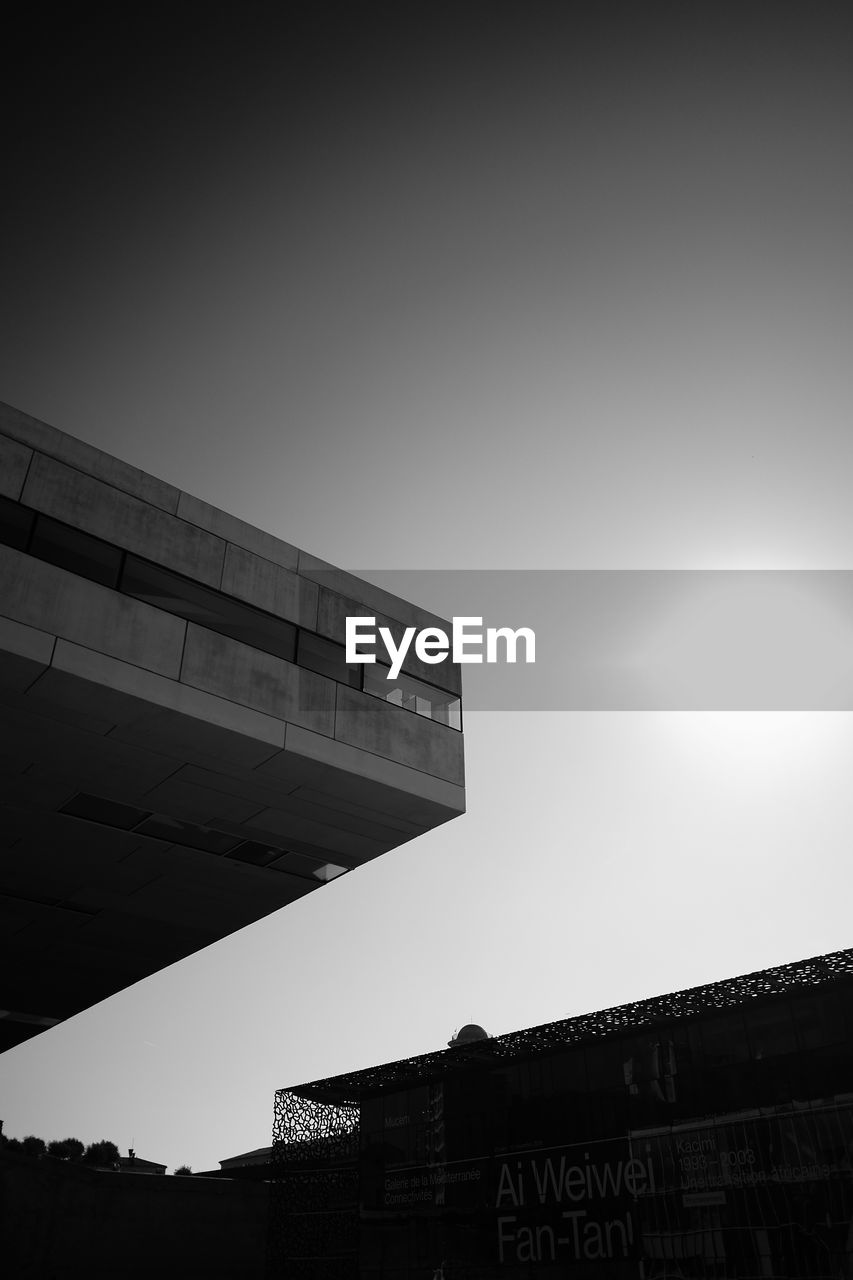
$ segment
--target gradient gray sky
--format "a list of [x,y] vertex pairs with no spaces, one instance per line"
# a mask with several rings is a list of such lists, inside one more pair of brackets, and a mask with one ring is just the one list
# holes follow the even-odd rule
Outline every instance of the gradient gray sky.
[[[5,110],[0,361],[2,399],[348,569],[850,569],[853,376],[851,9],[835,4],[478,3],[327,4],[314,0],[275,18],[266,6],[129,10],[112,31],[78,13],[18,32]],[[851,728],[847,714],[473,713],[466,717],[469,814],[0,1058],[0,1113],[12,1135],[109,1137],[148,1158],[201,1168],[269,1141],[274,1088],[434,1048],[470,1019],[496,1033],[848,945]]]

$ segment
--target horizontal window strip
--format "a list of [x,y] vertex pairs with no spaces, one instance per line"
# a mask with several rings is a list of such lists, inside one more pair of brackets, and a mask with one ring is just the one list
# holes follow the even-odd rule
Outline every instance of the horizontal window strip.
[[461,701],[458,696],[403,674],[397,681],[386,681],[387,668],[379,664],[374,672],[369,664],[347,664],[345,646],[191,579],[8,498],[0,496],[0,542],[28,554],[223,635],[391,703],[400,708],[461,731]]
[[173,572],[127,553],[118,588],[126,594],[236,640],[293,662],[295,657],[297,628],[292,624],[243,604],[224,594],[194,583]]

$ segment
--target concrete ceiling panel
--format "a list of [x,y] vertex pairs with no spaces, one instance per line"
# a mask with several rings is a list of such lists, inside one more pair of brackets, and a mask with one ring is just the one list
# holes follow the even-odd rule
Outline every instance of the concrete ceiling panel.
[[[80,912],[76,918],[71,918],[76,913],[66,912],[62,915],[57,914],[55,918],[33,921],[10,939],[12,947],[23,952],[42,953],[53,947],[56,943],[78,931],[87,917]],[[26,958],[22,956],[21,963],[27,963]]]
[[286,846],[293,839],[307,841],[328,851],[342,855],[356,862],[368,860],[385,850],[388,846],[328,824],[309,820],[282,808],[270,808],[255,816],[251,824],[253,831],[268,833]]
[[383,810],[347,799],[341,794],[337,794],[307,786],[300,786],[290,794],[292,799],[299,799],[324,810],[350,815],[375,825],[383,831],[391,831],[403,836],[419,833],[411,824],[393,814],[390,810]]
[[145,807],[190,822],[205,825],[216,819],[238,824],[249,820],[261,807],[258,803],[183,781],[176,775],[146,792],[144,796]]
[[192,720],[177,713],[160,712],[133,726],[119,727],[109,735],[108,741],[115,741],[157,752],[179,763],[196,763],[204,767],[226,764],[238,768],[250,768],[268,758],[273,744],[214,725]]
[[226,774],[220,769],[208,768],[188,764],[175,775],[178,779],[247,800],[257,801],[258,807],[269,807],[289,792],[288,788],[264,777],[257,768],[244,770],[233,769]]
[[355,806],[347,809],[345,800],[336,802],[334,797],[321,795],[309,789],[301,788],[287,797],[286,803],[280,806],[287,812],[314,822],[355,833],[374,843],[391,847],[409,834],[400,827],[383,822],[382,815],[375,814],[372,818],[365,816],[367,809],[362,813],[354,812]]
[[73,778],[39,774],[31,770],[22,776],[11,777],[7,775],[0,777],[0,801],[27,807],[42,808],[55,811],[80,790],[77,780]]
[[[52,696],[53,692],[50,685],[53,673],[49,671],[34,683],[25,695],[20,695],[17,700],[7,699],[7,706],[15,705],[54,725],[63,725],[102,738],[106,737],[116,726],[115,721],[97,713],[100,709],[96,700],[90,694],[88,699],[77,698],[78,706],[70,706]],[[60,681],[65,681],[67,677],[59,676]]]
[[[80,778],[81,783],[100,779],[105,787],[125,782],[130,792],[148,789],[174,772],[178,766],[175,761],[155,752],[148,751],[35,714],[25,704],[12,706],[7,703],[3,708],[3,722],[10,741],[14,741],[23,761],[41,773],[64,777],[72,774]],[[98,790],[95,786],[81,785],[79,790]]]

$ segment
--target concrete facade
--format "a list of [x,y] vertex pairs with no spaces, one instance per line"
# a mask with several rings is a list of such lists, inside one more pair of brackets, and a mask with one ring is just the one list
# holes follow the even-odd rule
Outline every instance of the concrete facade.
[[0,711],[5,729],[0,755],[0,955],[0,1049],[10,1046],[464,811],[463,737],[446,715],[462,691],[458,666],[425,667],[412,656],[403,674],[433,686],[425,715],[365,693],[342,659],[346,615],[369,615],[396,630],[448,623],[8,406],[0,406]]

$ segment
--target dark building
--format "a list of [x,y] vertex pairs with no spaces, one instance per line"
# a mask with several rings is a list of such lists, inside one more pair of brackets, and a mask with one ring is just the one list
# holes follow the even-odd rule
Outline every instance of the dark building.
[[298,1280],[445,1280],[544,1277],[740,1280],[834,1280],[853,1276],[853,954],[850,950],[490,1039],[477,1026],[464,1029],[444,1051],[278,1092],[273,1153],[278,1176],[271,1242],[272,1273]]
[[246,1180],[262,1182],[270,1180],[273,1174],[271,1145],[221,1160],[219,1169],[200,1171],[194,1176]]

